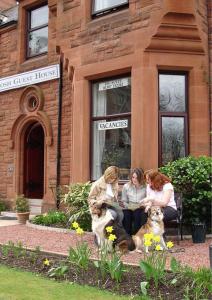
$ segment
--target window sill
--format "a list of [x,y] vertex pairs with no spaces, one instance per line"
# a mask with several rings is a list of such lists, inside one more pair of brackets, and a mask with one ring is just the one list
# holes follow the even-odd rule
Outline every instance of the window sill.
[[36,63],[36,67],[40,67],[49,65],[48,64],[48,53],[45,53],[45,54],[34,57],[29,58],[24,61],[20,64],[20,70],[25,70],[29,65],[31,68],[32,64],[34,66]]

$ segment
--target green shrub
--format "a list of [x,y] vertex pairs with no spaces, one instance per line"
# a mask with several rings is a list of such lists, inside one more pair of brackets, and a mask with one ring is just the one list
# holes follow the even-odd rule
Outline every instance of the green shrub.
[[1,213],[1,212],[6,210],[6,204],[2,201],[0,199],[0,215]]
[[50,211],[48,213],[36,216],[32,221],[33,224],[48,226],[52,226],[53,225],[61,227],[66,227],[67,221],[68,223],[68,218],[64,212],[58,211]]
[[87,199],[90,191],[91,185],[90,181],[86,183],[79,183],[73,184],[69,186],[65,186],[68,188],[68,193],[64,195],[64,197],[63,201],[66,205],[67,207],[67,211],[70,216],[69,221],[71,223],[75,221],[76,221],[82,225],[80,226],[84,228],[84,230],[91,231],[91,218],[89,210]]
[[174,186],[176,192],[182,192],[183,196],[183,217],[184,223],[205,222],[208,228],[210,227],[210,220],[211,216],[210,213],[211,209],[212,189],[211,176],[212,162],[212,158],[204,156],[196,157],[189,156],[169,163],[163,167],[160,168],[160,171],[170,177]]
[[18,213],[29,212],[30,208],[29,207],[29,202],[27,198],[25,197],[23,196],[25,195],[17,195],[16,200],[16,210]]

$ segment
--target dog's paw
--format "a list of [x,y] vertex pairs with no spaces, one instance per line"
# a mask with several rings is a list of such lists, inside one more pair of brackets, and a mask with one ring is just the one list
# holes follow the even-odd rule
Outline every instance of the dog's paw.
[[133,250],[138,253],[142,253],[142,250],[137,249]]

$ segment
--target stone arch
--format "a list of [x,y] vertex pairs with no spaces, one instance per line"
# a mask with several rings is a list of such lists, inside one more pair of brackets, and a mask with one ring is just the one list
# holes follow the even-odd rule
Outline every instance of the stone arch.
[[[19,115],[14,122],[12,128],[10,138],[10,143],[9,147],[12,149],[14,148],[18,137],[18,134],[24,125],[31,120],[37,121],[42,125],[45,135],[46,145],[51,146],[53,142],[53,133],[52,129],[51,122],[47,114],[43,111],[44,101],[44,95],[42,89],[39,87],[34,85],[25,88],[20,98],[19,105],[19,109],[20,113]],[[29,103],[30,99],[34,99],[34,101],[37,101],[34,108],[31,108],[28,103]]]
[[28,115],[22,114],[18,116],[18,117],[13,124],[10,137],[10,143],[9,145],[10,149],[14,149],[17,142],[20,138],[20,132],[23,130],[27,123],[29,123],[32,121],[36,121],[40,123],[43,128],[45,136],[46,146],[51,146],[53,142],[53,132],[50,120],[48,116],[45,112],[38,111],[36,114],[32,114]]
[[[24,137],[27,129],[32,123],[37,122],[41,125],[44,133],[44,142],[45,140],[44,149],[44,176],[45,180],[44,185],[44,195],[46,191],[47,165],[47,159],[48,155],[47,151],[49,147],[53,144],[53,134],[52,125],[50,119],[46,113],[42,110],[44,106],[44,98],[43,91],[39,87],[35,86],[31,86],[26,88],[25,88],[20,98],[19,105],[19,109],[20,113],[14,122],[11,131],[10,137],[9,148],[15,150],[14,154],[15,162],[15,189],[16,193],[23,193],[23,184],[24,146]],[[34,97],[35,101],[37,101],[36,105],[32,108],[27,106],[29,101],[30,97]]]

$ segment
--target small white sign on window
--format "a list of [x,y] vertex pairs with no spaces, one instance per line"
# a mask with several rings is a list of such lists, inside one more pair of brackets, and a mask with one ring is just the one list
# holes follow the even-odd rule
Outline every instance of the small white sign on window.
[[126,86],[130,85],[130,78],[122,78],[114,80],[113,80],[99,83],[99,91],[103,91],[105,90],[117,88]]
[[127,128],[128,126],[128,121],[127,119],[125,120],[120,120],[116,121],[104,122],[98,123],[98,130],[107,130],[112,129]]

